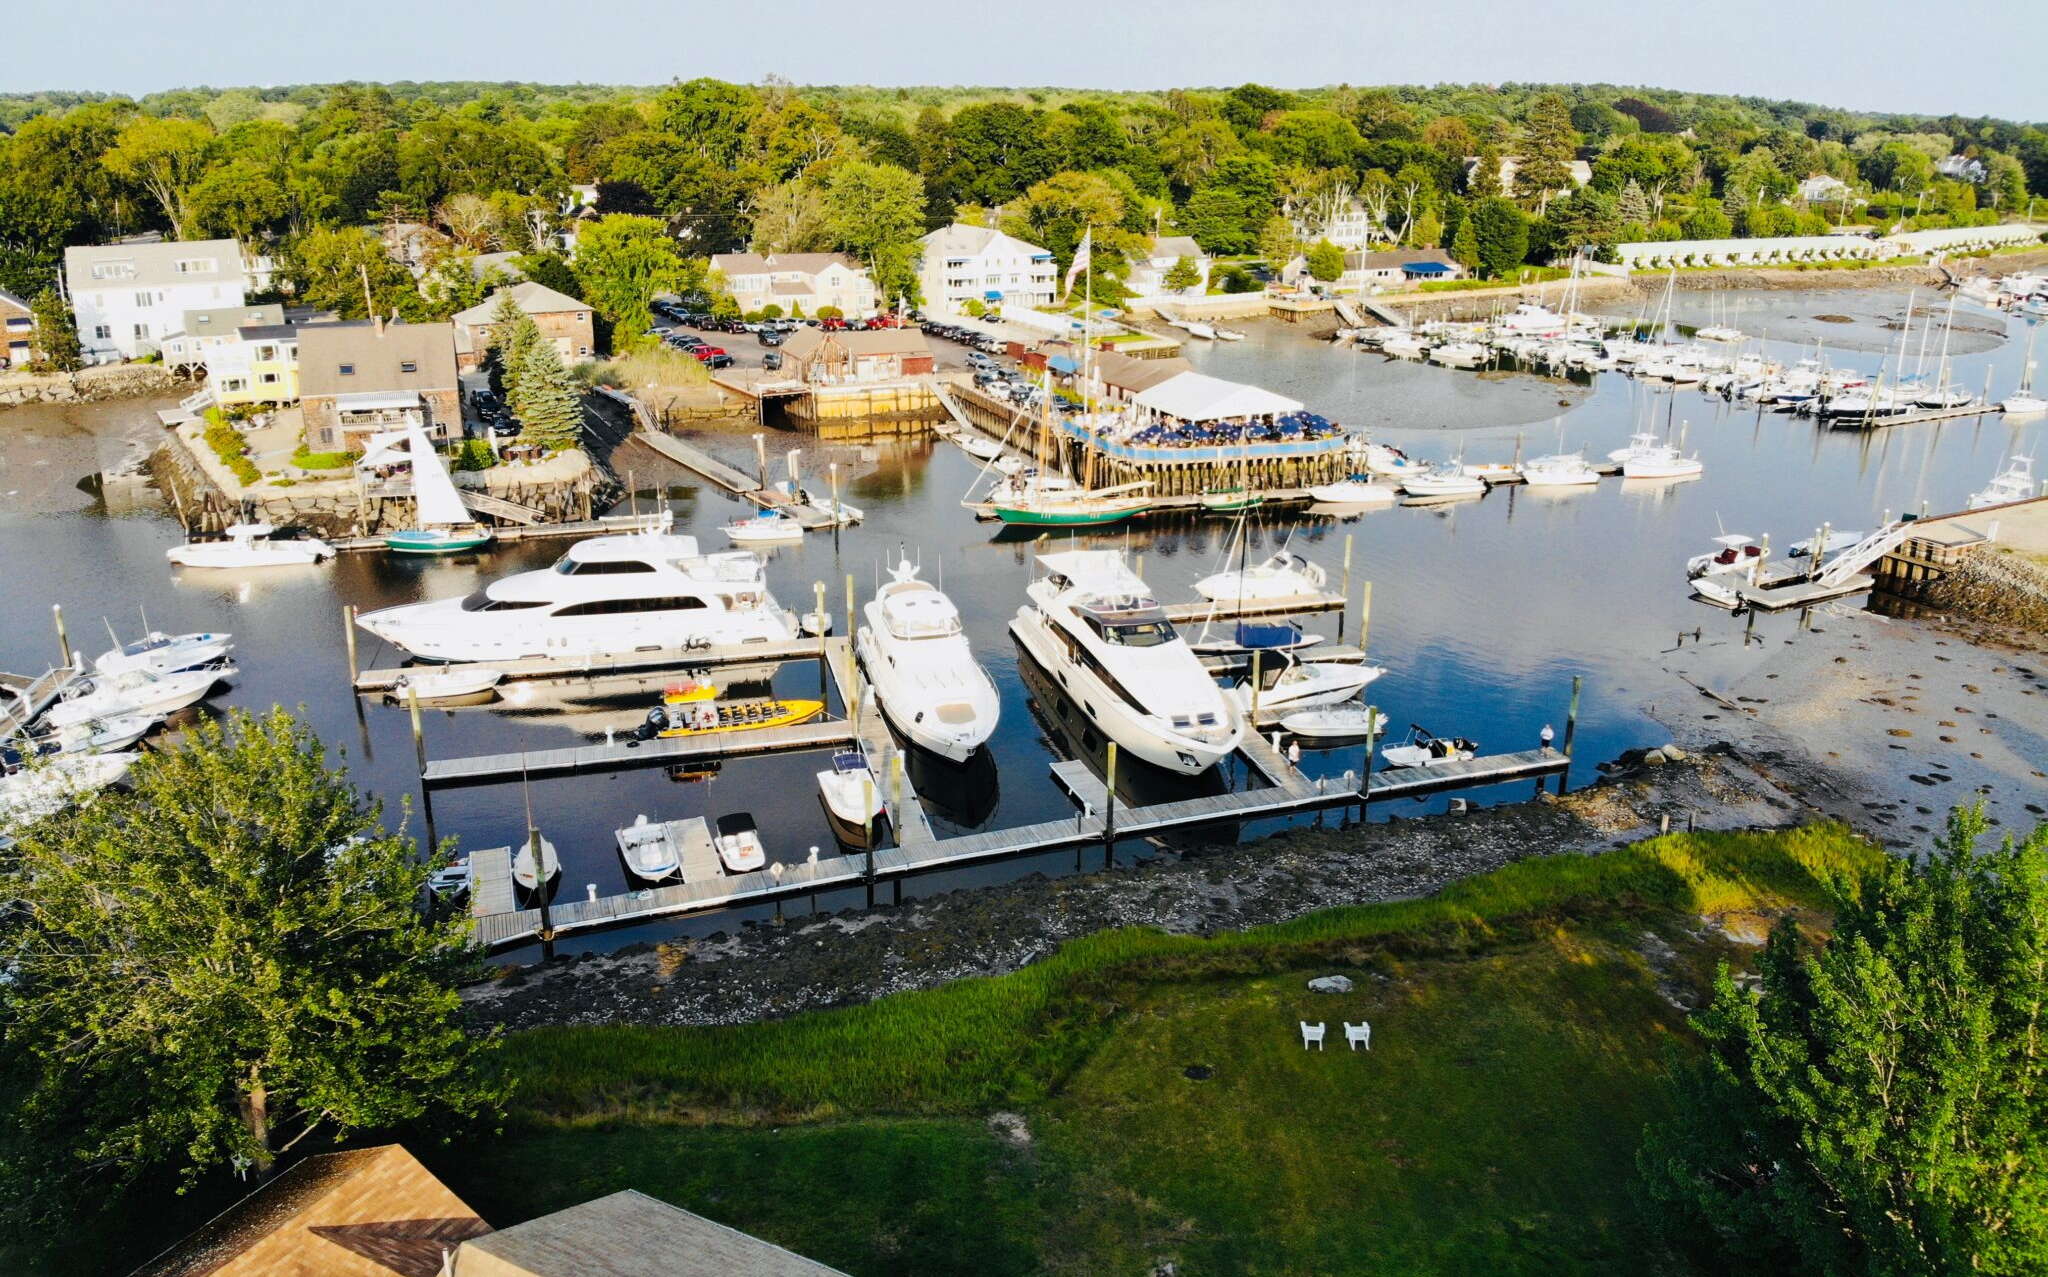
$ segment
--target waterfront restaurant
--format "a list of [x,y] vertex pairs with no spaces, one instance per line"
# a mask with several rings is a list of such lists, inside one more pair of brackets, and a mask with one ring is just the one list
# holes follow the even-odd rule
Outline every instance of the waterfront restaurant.
[[1189,495],[1240,477],[1260,490],[1291,492],[1348,475],[1351,437],[1339,424],[1306,409],[1302,402],[1266,389],[1184,371],[1137,393],[1119,410],[1082,415],[1060,422],[1069,443],[1078,449],[1078,470],[1093,484],[1150,481],[1160,496]]

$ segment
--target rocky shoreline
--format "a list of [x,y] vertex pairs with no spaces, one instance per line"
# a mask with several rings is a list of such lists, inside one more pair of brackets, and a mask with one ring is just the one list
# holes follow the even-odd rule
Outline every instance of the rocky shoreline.
[[710,1025],[770,1019],[1017,969],[1047,956],[1064,941],[1107,928],[1142,925],[1194,936],[1284,921],[1322,908],[1414,898],[1530,855],[1591,853],[1656,833],[1664,823],[1721,829],[1792,824],[1812,813],[1761,772],[1728,750],[1692,756],[1676,748],[1664,763],[1628,755],[1601,782],[1571,793],[1464,812],[1351,826],[1292,829],[1261,840],[1160,857],[1132,868],[956,891],[885,907],[795,918],[607,954],[563,956],[552,962],[504,968],[464,991],[470,1017],[480,1027],[619,1024]]

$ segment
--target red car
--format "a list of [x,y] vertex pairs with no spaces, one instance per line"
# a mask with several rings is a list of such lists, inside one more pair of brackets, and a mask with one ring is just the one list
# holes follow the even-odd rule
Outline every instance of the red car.
[[713,357],[726,355],[728,353],[722,348],[706,344],[694,347],[689,352],[700,361],[707,361]]

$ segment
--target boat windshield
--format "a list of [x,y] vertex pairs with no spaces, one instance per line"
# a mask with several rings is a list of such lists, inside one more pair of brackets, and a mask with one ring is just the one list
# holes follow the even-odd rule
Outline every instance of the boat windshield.
[[545,600],[504,600],[494,599],[489,596],[487,589],[480,589],[464,597],[461,603],[461,609],[466,612],[487,612],[517,610],[545,606]]
[[566,554],[552,567],[554,572],[561,575],[611,575],[655,572],[654,566],[648,562],[636,560],[578,560]]
[[1134,648],[1148,648],[1172,642],[1177,636],[1173,625],[1161,616],[1103,616],[1090,613],[1082,613],[1088,624],[1105,643]]

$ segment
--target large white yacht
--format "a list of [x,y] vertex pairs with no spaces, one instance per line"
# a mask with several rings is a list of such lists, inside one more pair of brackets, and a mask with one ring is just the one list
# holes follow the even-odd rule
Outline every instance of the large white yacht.
[[766,586],[763,561],[749,551],[701,554],[695,537],[672,534],[665,525],[646,532],[595,537],[575,544],[551,568],[515,574],[466,596],[386,609],[359,618],[362,628],[418,658],[445,661],[501,660],[533,656],[601,658],[655,649],[786,641],[797,636],[796,618],[777,603]]
[[859,628],[856,638],[859,656],[886,716],[915,744],[956,762],[965,761],[993,732],[999,716],[999,699],[991,678],[974,659],[957,608],[943,592],[918,577],[918,567],[905,558],[891,569],[891,579],[863,609],[868,623]]
[[1146,584],[1128,568],[1120,551],[1065,551],[1036,556],[1042,575],[1027,588],[1027,601],[1010,625],[1011,633],[1028,654],[1047,670],[1105,735],[1134,756],[1168,770],[1192,776],[1208,769],[1238,747],[1244,729],[1239,711],[1213,680],[1161,610]]

